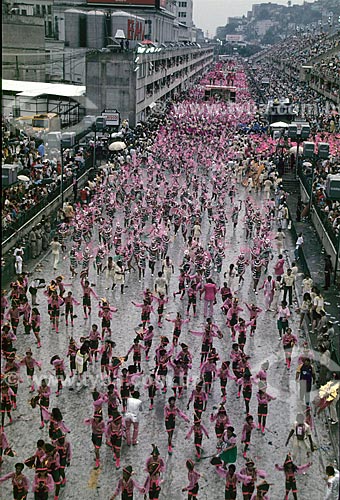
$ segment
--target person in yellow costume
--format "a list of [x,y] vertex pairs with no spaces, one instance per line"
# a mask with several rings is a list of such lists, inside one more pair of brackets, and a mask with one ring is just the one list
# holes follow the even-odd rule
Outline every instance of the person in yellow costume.
[[325,408],[329,407],[331,424],[338,424],[338,419],[336,406],[339,399],[340,393],[340,381],[334,378],[334,379],[328,382],[324,385],[320,387],[319,392],[319,400],[317,401],[318,411],[317,410],[318,416]]

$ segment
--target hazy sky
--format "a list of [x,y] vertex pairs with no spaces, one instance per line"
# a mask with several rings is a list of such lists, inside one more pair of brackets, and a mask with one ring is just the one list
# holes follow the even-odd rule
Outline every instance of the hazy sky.
[[[210,36],[214,36],[216,31],[216,27],[225,25],[228,17],[243,15],[246,15],[247,11],[251,9],[253,4],[266,3],[270,3],[265,0],[193,0],[194,4],[194,21],[197,27],[202,28],[204,32],[208,31]],[[287,5],[287,0],[273,0],[272,3],[282,4]],[[292,4],[302,4],[304,0],[292,0]]]

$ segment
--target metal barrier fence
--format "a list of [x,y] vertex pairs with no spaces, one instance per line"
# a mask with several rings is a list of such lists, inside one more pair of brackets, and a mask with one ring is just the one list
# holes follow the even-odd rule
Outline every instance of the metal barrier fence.
[[[21,214],[15,221],[5,228],[2,228],[2,242],[7,239],[10,238],[13,233],[18,230],[26,223],[30,220],[46,206],[60,195],[60,180],[58,186],[51,192],[46,196],[43,197],[40,202],[39,202],[29,209]],[[92,158],[86,158],[82,166],[79,166],[75,172],[77,179],[87,171],[92,165]],[[64,179],[63,186],[64,192],[72,183],[72,178]]]
[[[60,187],[59,187],[42,200],[30,210],[25,213],[20,219],[20,225],[17,223],[18,227],[12,228],[7,240],[10,239],[14,232],[16,232],[35,217],[40,212],[60,196]],[[1,288],[7,288],[10,283],[15,277],[15,266],[14,268],[15,259],[11,250],[2,254],[1,271]],[[32,260],[32,253],[28,241],[28,236],[24,236],[16,245],[24,248],[24,253],[23,257],[24,267]],[[51,227],[51,231],[49,237],[49,243],[55,234],[57,227],[60,222],[57,217],[58,207],[57,207],[49,215],[49,219]],[[82,167],[78,167],[76,174],[78,179],[86,173],[89,173],[92,168],[92,158],[88,157],[85,161]],[[72,178],[68,182],[64,182],[64,193],[72,184]],[[6,243],[4,236],[2,239],[2,246]],[[46,253],[46,249],[42,251]]]
[[[338,243],[337,240],[337,236],[332,225],[329,220],[326,213],[322,210],[318,204],[314,193],[312,193],[312,201],[314,210],[316,211],[325,229],[335,248],[337,248]],[[300,170],[299,175],[300,179],[306,190],[308,194],[311,192],[311,187],[312,177],[304,175]]]
[[[339,365],[340,363],[338,344],[338,338],[336,335],[331,341],[331,359]],[[302,268],[302,272],[311,276],[311,272],[310,272],[308,264],[304,254],[303,248],[299,248],[299,264]],[[291,213],[289,213],[289,219],[291,222],[291,232],[293,241],[296,241],[298,236],[297,233],[294,222],[294,218],[293,218]]]

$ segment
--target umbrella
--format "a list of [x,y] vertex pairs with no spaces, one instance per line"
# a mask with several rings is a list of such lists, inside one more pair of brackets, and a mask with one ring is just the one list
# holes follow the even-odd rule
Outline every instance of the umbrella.
[[18,175],[30,176],[30,170],[26,168],[18,172]]
[[123,142],[117,141],[119,142],[114,142],[110,144],[108,149],[111,151],[120,151],[126,149],[127,145]]
[[33,166],[33,168],[40,169],[44,167],[45,166],[41,164],[37,164]]
[[144,40],[140,42],[141,44],[146,45],[151,45],[149,44],[153,45],[155,43],[150,40]]
[[287,128],[290,126],[287,123],[283,122],[275,122],[270,125],[271,128]]
[[308,162],[303,162],[303,166],[306,167],[312,167],[312,163]]
[[131,132],[126,133],[126,135],[125,135],[128,139],[128,140],[132,141],[130,140],[134,140],[135,136],[135,134],[130,131]]
[[[293,154],[296,155],[297,151],[297,146],[292,146],[294,147],[291,147],[289,151]],[[301,155],[303,154],[303,146],[301,145],[299,146],[299,150],[298,154]]]
[[111,139],[112,138],[122,137],[122,133],[120,132],[115,132],[117,133],[112,133],[111,135]]
[[24,182],[30,182],[30,180],[27,176],[23,175],[19,175],[18,174],[17,179]]
[[51,178],[45,178],[41,180],[41,184],[50,184],[54,182],[55,181]]

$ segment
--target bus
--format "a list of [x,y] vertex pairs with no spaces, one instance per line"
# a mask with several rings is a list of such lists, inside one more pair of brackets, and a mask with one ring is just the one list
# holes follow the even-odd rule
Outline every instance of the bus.
[[297,114],[294,104],[290,102],[289,98],[285,98],[281,99],[275,98],[277,99],[272,99],[268,101],[265,112],[264,113],[264,117],[268,120],[269,124],[282,121],[288,123],[290,123],[296,118]]
[[61,127],[59,114],[54,113],[44,113],[28,116],[21,116],[16,119],[17,128],[21,128],[29,134],[36,135],[46,134],[50,132],[60,131]]
[[61,127],[59,115],[54,113],[43,113],[45,114],[34,115],[32,118],[32,127],[34,131],[38,131],[51,132],[60,131]]
[[205,93],[204,100],[208,100],[212,98],[217,98],[224,101],[228,101],[235,102],[236,98],[236,87],[230,86],[209,85],[205,85]]

